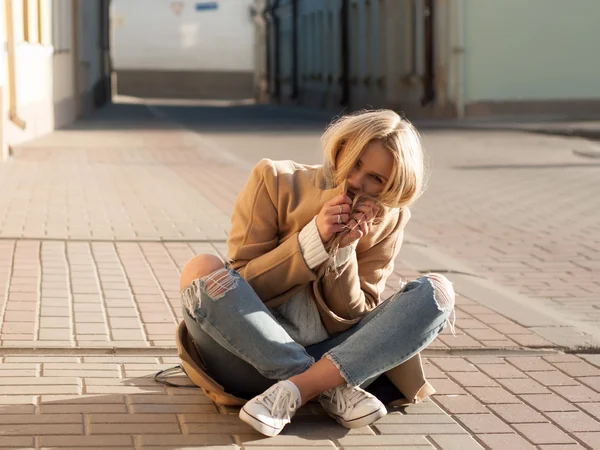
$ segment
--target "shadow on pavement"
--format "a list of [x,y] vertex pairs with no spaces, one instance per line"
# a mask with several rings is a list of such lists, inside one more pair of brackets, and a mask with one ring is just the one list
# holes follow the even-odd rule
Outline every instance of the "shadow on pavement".
[[[65,381],[62,386],[60,377],[52,377],[53,395],[41,395],[38,404],[3,404],[0,408],[0,442],[13,448],[34,447],[34,437],[38,437],[40,446],[47,449],[68,447],[87,448],[132,448],[175,449],[210,446],[227,446],[242,442],[254,442],[254,446],[264,440],[266,445],[273,445],[273,438],[266,438],[238,419],[239,408],[225,407],[220,410],[204,396],[200,389],[166,387],[156,382],[151,375],[121,380],[105,379],[103,387],[101,379],[95,378],[93,383],[86,386],[91,393],[80,395],[68,387],[75,387]],[[300,445],[312,445],[305,441],[337,439],[346,436],[350,432],[319,411],[320,405],[310,404],[300,410],[278,439],[297,440]],[[187,377],[179,375],[168,377],[170,381],[179,385],[190,385]],[[26,378],[21,386],[15,386],[15,391],[21,400],[28,388]],[[102,389],[113,393],[98,394]]]
[[199,105],[175,105],[154,104],[149,100],[144,104],[112,103],[62,129],[67,130],[124,130],[171,129],[176,126],[175,122],[199,132],[228,133],[254,133],[301,132],[321,132],[335,115],[331,113],[288,107],[281,107],[273,105],[245,105],[223,106]]

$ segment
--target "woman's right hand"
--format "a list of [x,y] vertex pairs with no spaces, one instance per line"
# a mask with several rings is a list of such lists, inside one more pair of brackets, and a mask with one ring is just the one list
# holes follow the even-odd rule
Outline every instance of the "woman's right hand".
[[350,217],[352,201],[347,195],[342,194],[325,203],[317,217],[316,223],[319,234],[323,243],[325,243],[331,239],[335,233],[343,230],[345,225],[349,221]]

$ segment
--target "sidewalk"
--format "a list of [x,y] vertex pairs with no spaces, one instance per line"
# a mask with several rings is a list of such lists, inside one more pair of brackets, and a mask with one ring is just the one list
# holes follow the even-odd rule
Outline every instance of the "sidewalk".
[[[423,209],[414,213],[420,232],[408,236],[386,293],[393,292],[401,278],[411,278],[433,269],[448,270],[459,291],[456,338],[447,331],[426,351],[425,370],[438,393],[428,401],[394,411],[371,427],[348,431],[327,418],[315,404],[304,408],[280,437],[266,439],[239,421],[233,408],[217,408],[196,389],[165,387],[150,378],[155,371],[177,365],[173,331],[181,316],[177,289],[179,272],[189,257],[204,251],[224,255],[230,212],[237,191],[244,183],[249,164],[166,119],[169,115],[140,105],[114,105],[72,127],[16,149],[15,158],[0,167],[0,339],[3,352],[0,361],[0,448],[142,448],[147,449],[222,448],[316,448],[517,449],[600,448],[600,355],[572,353],[586,340],[570,332],[566,341],[557,343],[556,330],[570,329],[541,314],[501,315],[502,301],[491,302],[492,293],[471,273],[464,275],[460,261],[447,257],[426,221],[434,212],[426,197]],[[250,134],[227,138],[259,148],[263,138]],[[174,375],[174,382],[186,384],[186,378]],[[283,139],[293,132],[283,130]]]

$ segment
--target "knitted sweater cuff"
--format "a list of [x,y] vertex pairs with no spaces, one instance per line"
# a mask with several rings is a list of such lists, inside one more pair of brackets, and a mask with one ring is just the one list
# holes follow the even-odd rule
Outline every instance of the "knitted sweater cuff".
[[327,260],[329,256],[324,247],[316,225],[316,216],[299,232],[299,242],[302,254],[308,266],[311,270],[318,266]]

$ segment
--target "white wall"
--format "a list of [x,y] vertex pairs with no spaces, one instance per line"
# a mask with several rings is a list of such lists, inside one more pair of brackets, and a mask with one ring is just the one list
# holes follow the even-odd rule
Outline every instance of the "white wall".
[[555,0],[464,0],[465,51],[465,101],[492,100],[526,100],[600,98],[600,59],[598,55],[598,44],[600,40],[600,0],[579,0],[575,1]]
[[[254,67],[254,26],[250,11],[251,0],[215,0],[218,6],[216,10],[196,10],[196,4],[211,3],[203,0],[184,0],[178,1],[156,0],[113,0],[111,7],[112,43],[113,67],[117,70],[221,71],[252,71]],[[181,5],[179,16],[172,9],[174,5]]]

